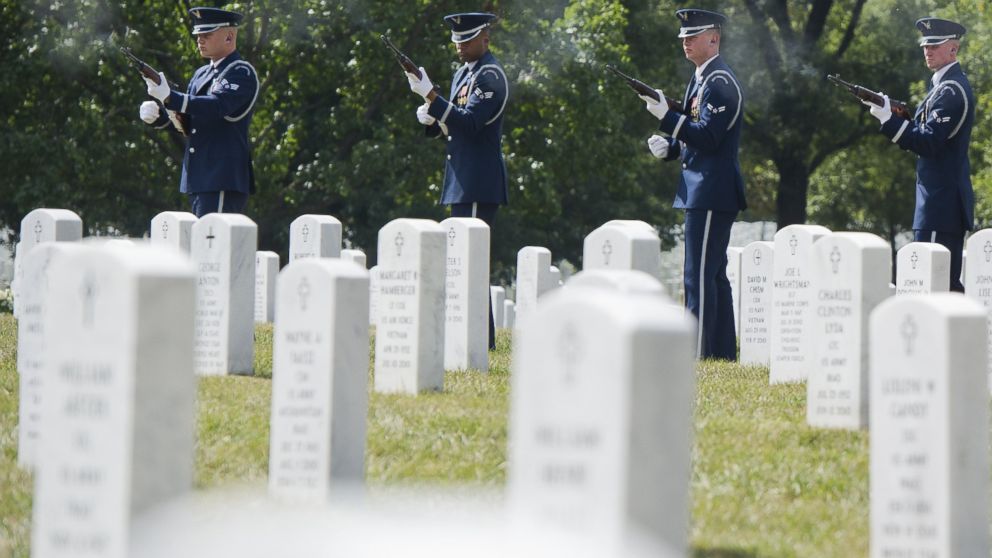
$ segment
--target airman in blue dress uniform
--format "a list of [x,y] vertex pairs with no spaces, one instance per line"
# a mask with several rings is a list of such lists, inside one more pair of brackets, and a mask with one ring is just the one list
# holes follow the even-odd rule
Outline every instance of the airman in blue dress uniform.
[[[489,50],[489,29],[497,17],[490,13],[461,13],[446,16],[444,20],[451,28],[451,39],[463,64],[456,72],[447,98],[438,94],[424,68],[420,68],[421,78],[407,72],[411,90],[424,98],[426,103],[417,109],[417,120],[426,127],[426,135],[444,139],[447,151],[441,203],[450,206],[451,217],[475,217],[485,221],[492,229],[498,208],[508,202],[507,172],[502,152],[502,125],[509,92],[507,76],[501,65]],[[490,310],[490,349],[495,347],[492,315]]]
[[[253,109],[259,93],[259,80],[255,70],[236,50],[237,28],[242,19],[242,14],[214,8],[194,8],[189,11],[200,54],[211,62],[195,72],[185,93],[171,90],[163,73],[158,85],[146,79],[149,95],[162,102],[167,109],[186,115],[188,135],[182,168],[180,191],[189,196],[193,212],[199,217],[212,212],[241,213],[254,189],[254,176],[248,135]],[[143,121],[156,128],[170,127],[168,118],[154,101],[146,101],[139,110]]]
[[685,211],[685,248],[684,279],[686,306],[698,320],[697,357],[736,360],[736,340],[731,289],[726,273],[727,253],[732,225],[739,211],[746,208],[744,184],[738,160],[738,153],[743,117],[743,95],[739,82],[719,53],[722,26],[727,22],[724,15],[699,9],[682,9],[675,12],[681,23],[678,37],[682,39],[685,56],[697,66],[686,88],[682,111],[669,110],[665,101],[658,102],[643,95],[648,111],[660,120],[660,130],[669,136],[654,135],[647,142],[653,156],[667,161],[681,160],[682,171],[674,207]]
[[969,143],[975,116],[975,98],[968,80],[957,60],[961,40],[967,30],[961,25],[951,21],[928,17],[917,21],[916,26],[923,35],[920,42],[927,67],[934,72],[929,84],[927,95],[916,109],[914,119],[910,121],[892,114],[888,97],[883,94],[884,106],[868,103],[871,112],[881,123],[880,131],[900,147],[917,155],[916,205],[913,225],[915,240],[921,242],[936,242],[948,248],[951,253],[950,285],[952,291],[964,292],[960,281],[964,235],[974,227],[974,195],[970,178]]

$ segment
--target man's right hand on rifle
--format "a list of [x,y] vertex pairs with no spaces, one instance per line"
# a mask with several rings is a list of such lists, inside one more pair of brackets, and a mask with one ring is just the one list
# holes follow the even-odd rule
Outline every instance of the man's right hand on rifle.
[[862,101],[862,103],[869,107],[871,114],[880,121],[880,124],[884,125],[892,116],[892,111],[889,97],[883,93],[879,93],[884,102],[882,106],[868,101]]

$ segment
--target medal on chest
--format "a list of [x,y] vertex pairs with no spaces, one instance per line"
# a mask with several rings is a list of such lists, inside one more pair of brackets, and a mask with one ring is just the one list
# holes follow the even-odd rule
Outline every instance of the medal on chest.
[[469,85],[464,83],[458,91],[456,97],[456,105],[460,107],[464,107],[468,104],[469,92]]
[[691,100],[691,117],[694,122],[698,122],[700,114],[699,105],[699,97],[697,96]]

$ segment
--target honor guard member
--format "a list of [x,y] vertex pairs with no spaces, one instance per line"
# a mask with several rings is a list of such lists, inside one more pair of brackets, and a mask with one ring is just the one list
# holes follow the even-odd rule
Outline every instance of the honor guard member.
[[970,177],[969,144],[975,117],[975,98],[967,78],[957,60],[961,40],[966,31],[962,25],[951,21],[928,17],[917,21],[916,26],[923,35],[920,42],[926,65],[934,73],[928,84],[928,93],[916,110],[912,122],[891,113],[889,98],[883,94],[884,105],[880,106],[866,102],[871,112],[881,123],[880,131],[900,147],[917,155],[916,201],[913,228],[916,242],[936,242],[948,248],[951,254],[950,283],[952,291],[964,292],[960,279],[964,234],[973,228],[974,196]]
[[728,244],[732,225],[739,211],[746,208],[743,179],[737,158],[743,117],[743,99],[741,87],[732,70],[719,55],[722,27],[726,20],[722,14],[696,9],[682,9],[675,12],[681,23],[680,35],[685,56],[697,66],[684,94],[682,111],[669,110],[660,90],[661,103],[643,95],[647,110],[661,121],[660,130],[671,137],[655,135],[648,140],[648,146],[655,157],[666,160],[681,160],[682,171],[674,207],[685,210],[685,246],[684,283],[687,308],[698,318],[697,357],[736,360],[736,342],[731,289],[726,273]]
[[[148,94],[163,103],[166,108],[186,116],[188,134],[182,169],[180,191],[189,195],[193,212],[199,217],[212,212],[241,213],[245,208],[249,193],[254,192],[254,176],[248,136],[252,112],[259,90],[259,81],[255,69],[239,55],[236,48],[237,28],[242,19],[242,14],[213,8],[194,8],[189,10],[200,55],[211,61],[195,72],[185,93],[171,90],[163,73],[158,86],[146,78]],[[168,118],[154,101],[147,101],[140,106],[141,119],[157,129],[170,126]]]
[[[437,93],[424,68],[420,68],[421,78],[407,72],[411,90],[425,98],[426,103],[417,109],[417,119],[424,125],[428,136],[443,138],[447,151],[441,203],[450,206],[451,217],[477,217],[492,227],[499,206],[508,202],[507,174],[502,151],[502,125],[509,92],[506,74],[498,61],[489,50],[489,28],[497,17],[490,13],[462,13],[445,16],[444,20],[451,28],[451,37],[462,65],[455,73],[448,98]],[[495,349],[493,320],[490,308],[489,346]]]

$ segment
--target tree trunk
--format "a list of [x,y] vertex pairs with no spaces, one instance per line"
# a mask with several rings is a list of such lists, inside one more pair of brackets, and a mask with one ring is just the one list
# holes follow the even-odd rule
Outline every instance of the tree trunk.
[[777,213],[777,223],[779,229],[792,224],[805,224],[807,217],[807,197],[810,178],[809,170],[802,160],[793,154],[790,158],[777,159],[775,163],[779,173],[779,180],[776,203]]

